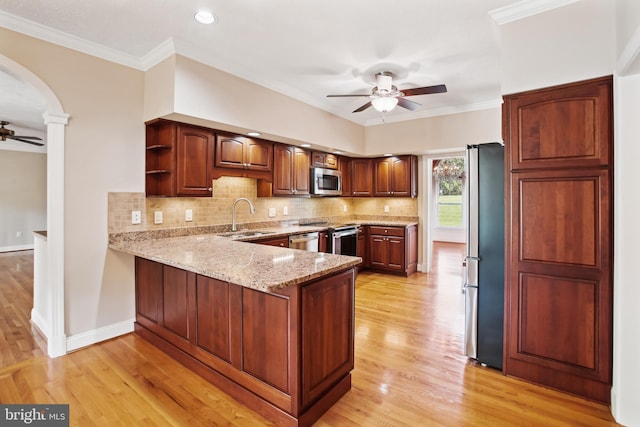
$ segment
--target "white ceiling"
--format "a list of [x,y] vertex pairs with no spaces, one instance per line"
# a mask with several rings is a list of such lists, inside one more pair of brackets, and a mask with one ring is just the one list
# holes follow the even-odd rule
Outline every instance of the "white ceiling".
[[[326,98],[327,94],[368,93],[374,84],[374,73],[389,70],[394,74],[394,83],[400,90],[446,83],[448,93],[416,96],[408,98],[421,104],[422,108],[412,112],[399,107],[386,115],[385,121],[397,121],[497,106],[500,102],[500,46],[497,19],[508,20],[515,16],[536,13],[574,0],[397,0],[393,2],[377,0],[230,0],[32,0],[26,1],[0,0],[0,26],[27,34],[143,70],[147,69],[168,55],[178,53],[254,82],[363,125],[380,123],[383,116],[372,108],[360,113],[351,112],[366,102],[367,98]],[[0,98],[0,118],[20,123],[33,102],[32,96],[4,97]],[[199,9],[207,9],[219,19],[215,24],[207,26],[195,22],[193,15]],[[10,77],[0,72],[3,93]],[[30,127],[33,119],[24,118],[23,126]],[[42,122],[40,111],[36,121]]]

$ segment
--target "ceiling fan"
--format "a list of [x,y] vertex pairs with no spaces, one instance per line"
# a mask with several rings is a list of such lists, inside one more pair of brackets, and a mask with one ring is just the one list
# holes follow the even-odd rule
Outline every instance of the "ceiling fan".
[[376,81],[376,85],[369,94],[331,95],[327,95],[327,97],[368,97],[372,100],[352,112],[354,113],[361,112],[372,106],[378,111],[384,113],[392,110],[397,105],[413,111],[422,104],[403,98],[408,96],[412,96],[447,92],[447,88],[444,84],[410,89],[400,91],[396,86],[392,85],[392,72],[385,71],[375,74]]
[[42,146],[45,144],[37,142],[30,140],[41,140],[41,138],[33,136],[25,136],[15,135],[15,131],[4,128],[11,123],[7,121],[0,121],[0,141],[6,141],[7,139],[11,139],[22,142],[38,146]]

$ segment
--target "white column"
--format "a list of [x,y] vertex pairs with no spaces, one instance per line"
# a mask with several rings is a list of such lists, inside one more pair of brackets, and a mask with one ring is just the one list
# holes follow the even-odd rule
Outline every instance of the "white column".
[[50,326],[50,335],[48,339],[48,355],[53,358],[66,354],[65,314],[64,253],[64,152],[65,130],[69,115],[65,114],[59,115],[45,113],[44,117],[47,130],[47,233],[48,286],[50,290],[50,318],[48,322]]

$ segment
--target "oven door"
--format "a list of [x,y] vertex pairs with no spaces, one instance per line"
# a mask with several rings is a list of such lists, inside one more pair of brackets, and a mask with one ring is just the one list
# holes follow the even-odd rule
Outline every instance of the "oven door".
[[332,253],[342,255],[357,256],[358,229],[350,229],[348,230],[340,231],[336,231],[332,233]]

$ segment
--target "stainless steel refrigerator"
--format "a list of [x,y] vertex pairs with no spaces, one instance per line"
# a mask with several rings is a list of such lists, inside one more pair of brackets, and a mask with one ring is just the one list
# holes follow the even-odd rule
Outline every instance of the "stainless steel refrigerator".
[[467,225],[466,256],[463,265],[463,290],[465,297],[465,338],[464,347],[465,355],[491,367],[502,369],[503,360],[504,290],[504,230],[505,226],[504,213],[505,206],[504,175],[504,147],[499,142],[467,146]]

